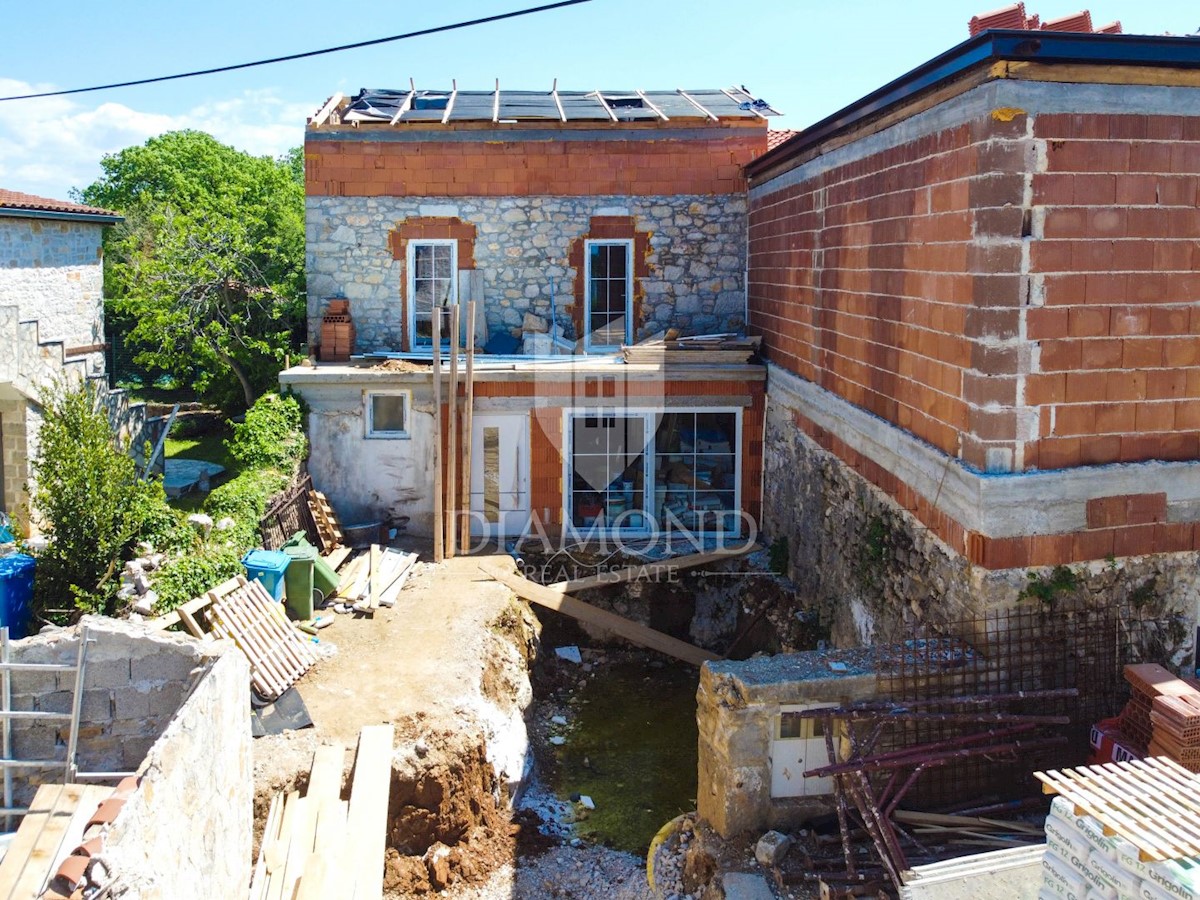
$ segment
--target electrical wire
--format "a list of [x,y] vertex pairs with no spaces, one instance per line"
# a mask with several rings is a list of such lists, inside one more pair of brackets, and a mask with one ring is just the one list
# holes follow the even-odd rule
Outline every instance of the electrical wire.
[[588,2],[591,0],[561,0],[553,3],[391,36],[249,62],[192,71],[171,75],[154,77],[87,87],[0,97],[0,102],[60,96],[135,86],[227,72],[307,58],[456,30],[529,15]]

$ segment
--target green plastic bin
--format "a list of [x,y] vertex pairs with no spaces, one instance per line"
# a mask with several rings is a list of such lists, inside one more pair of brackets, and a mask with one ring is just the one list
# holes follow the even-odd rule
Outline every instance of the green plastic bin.
[[290,615],[299,620],[311,619],[313,615],[314,585],[314,564],[319,555],[311,546],[285,546],[282,550],[290,559],[285,571],[284,584],[287,609]]
[[314,560],[313,583],[314,590],[320,594],[321,599],[326,599],[332,596],[337,590],[340,584],[340,578],[336,571],[332,568],[307,539],[305,532],[299,530],[282,546],[285,551],[290,547],[300,547],[307,548],[312,551]]

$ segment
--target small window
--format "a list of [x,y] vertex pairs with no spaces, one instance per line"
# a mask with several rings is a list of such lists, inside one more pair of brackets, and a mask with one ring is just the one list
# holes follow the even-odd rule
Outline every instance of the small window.
[[803,713],[798,711],[787,711],[780,713],[778,739],[782,740],[793,739],[811,739],[824,737],[824,724],[821,719],[805,717]]
[[407,421],[410,403],[410,394],[406,391],[390,393],[371,393],[367,395],[367,437],[372,438],[409,438]]

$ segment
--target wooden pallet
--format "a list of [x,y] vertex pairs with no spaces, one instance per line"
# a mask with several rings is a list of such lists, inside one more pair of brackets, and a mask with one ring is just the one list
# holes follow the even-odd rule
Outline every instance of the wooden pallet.
[[258,694],[272,700],[285,691],[317,662],[318,657],[307,637],[288,621],[282,605],[272,599],[260,581],[236,576],[203,595],[185,603],[168,615],[150,622],[151,627],[161,630],[179,621],[195,637],[205,641],[220,638],[232,640],[250,661],[251,682]]
[[311,490],[309,494],[309,503],[322,545],[320,551],[325,554],[343,545],[344,537],[340,523],[331,505],[325,495],[319,491]]
[[1154,757],[1144,760],[1033,773],[1043,784],[1043,793],[1061,795],[1073,804],[1075,815],[1089,815],[1098,821],[1107,835],[1118,835],[1137,847],[1142,862],[1156,862],[1200,856],[1200,778],[1170,759]]
[[394,729],[390,724],[364,727],[360,734],[349,801],[341,800],[345,750],[337,746],[321,746],[315,753],[305,796],[296,791],[276,794],[270,806],[251,883],[250,900],[373,900],[382,896]]

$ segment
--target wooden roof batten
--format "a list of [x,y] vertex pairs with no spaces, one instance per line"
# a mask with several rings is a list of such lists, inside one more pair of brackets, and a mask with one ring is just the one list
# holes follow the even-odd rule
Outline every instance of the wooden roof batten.
[[500,90],[499,79],[496,77],[495,86],[495,91],[493,104],[492,123],[498,123],[499,119],[500,103]]
[[740,107],[743,103],[748,103],[747,109],[760,119],[766,120],[767,118],[763,113],[754,106],[754,98],[745,93],[747,100],[741,100],[728,89],[722,87],[720,90],[732,101]]
[[325,123],[340,104],[344,96],[341,92],[335,92],[327,101],[321,109],[311,118],[309,124],[313,126],[319,126]]
[[563,123],[567,122],[567,117],[557,90],[557,77],[554,77],[552,84],[552,89],[551,93],[559,113],[560,119]]
[[397,124],[404,114],[411,108],[415,98],[416,89],[414,79],[410,77],[410,91],[405,100],[395,115],[391,120],[389,124],[393,126]]
[[587,96],[594,96],[597,101],[603,108],[608,115],[612,122],[616,123],[620,120],[604,98],[602,92],[598,90]]
[[655,104],[653,103],[642,89],[637,89],[636,92],[646,106],[656,113],[663,121],[670,121],[669,117]]
[[719,117],[706,108],[682,89],[677,89],[677,93],[681,96],[712,121],[719,121]]
[[458,92],[456,79],[452,79],[452,90],[448,99],[445,111],[440,124],[446,125],[449,121]]

